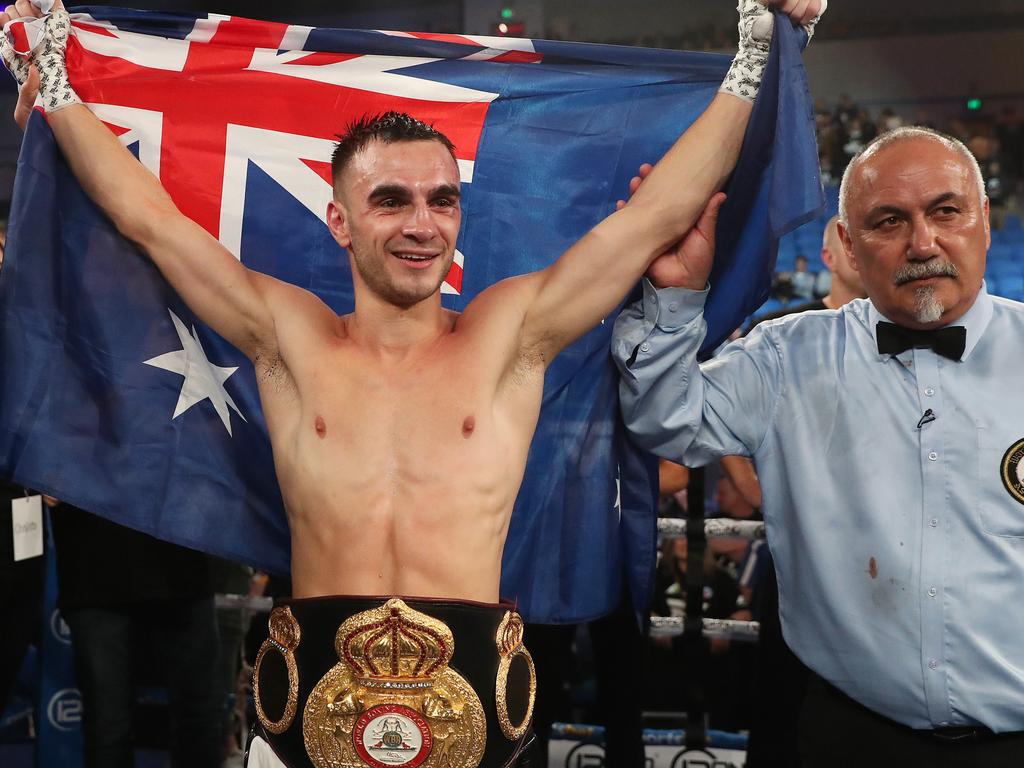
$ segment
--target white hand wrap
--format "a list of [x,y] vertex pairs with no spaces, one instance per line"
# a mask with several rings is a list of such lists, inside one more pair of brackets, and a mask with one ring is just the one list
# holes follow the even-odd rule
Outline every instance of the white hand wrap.
[[66,44],[71,31],[70,19],[66,11],[62,9],[53,12],[45,18],[43,38],[32,59],[40,72],[40,98],[42,105],[47,112],[52,112],[72,104],[81,104],[82,102],[70,85],[65,60]]
[[[774,14],[770,11],[758,0],[739,0],[737,7],[739,14],[739,49],[719,90],[753,102],[759,89],[767,62],[774,26]],[[813,35],[814,27],[827,8],[827,0],[821,0],[821,9],[817,16],[803,26],[808,36],[808,42]]]
[[25,56],[19,56],[16,50],[16,45],[14,41],[14,25],[20,24],[20,21],[10,21],[4,26],[3,31],[0,35],[0,58],[14,77],[19,87],[28,80],[30,63]]
[[737,7],[739,14],[739,49],[719,90],[749,101],[753,102],[758,92],[767,63],[774,24],[774,15],[757,0],[739,0]]

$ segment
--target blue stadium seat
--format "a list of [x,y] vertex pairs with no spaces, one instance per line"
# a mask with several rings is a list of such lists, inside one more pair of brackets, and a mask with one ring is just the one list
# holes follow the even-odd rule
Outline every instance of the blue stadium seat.
[[779,299],[769,298],[764,304],[754,311],[751,317],[757,317],[780,310],[785,306]]
[[1007,259],[996,259],[987,263],[987,271],[999,278],[1024,274],[1024,263],[1013,258]]
[[1024,276],[1018,272],[1017,274],[998,275],[998,285],[999,289],[997,295],[1003,296],[1017,300],[1024,294]]
[[988,253],[988,262],[1013,262],[1024,263],[1024,252],[1012,243],[998,242],[994,239]]

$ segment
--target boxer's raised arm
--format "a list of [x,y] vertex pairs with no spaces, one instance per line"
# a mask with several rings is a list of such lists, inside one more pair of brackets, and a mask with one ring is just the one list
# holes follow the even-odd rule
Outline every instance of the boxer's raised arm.
[[22,81],[16,117],[21,125],[40,85],[49,125],[64,156],[84,191],[110,218],[121,234],[139,246],[150,258],[174,289],[201,320],[253,359],[261,355],[269,357],[276,351],[275,327],[271,306],[288,288],[273,278],[248,270],[212,236],[180,212],[158,181],[73,94],[63,70],[63,53],[69,25],[64,9],[58,7],[48,19],[43,45],[32,59],[43,75],[14,73]]
[[[658,256],[672,248],[696,223],[715,191],[721,188],[735,164],[752,105],[728,94],[718,94],[704,113],[653,169],[627,205],[602,221],[548,268],[529,277],[534,291],[527,313],[522,334],[524,347],[539,349],[547,361],[610,313]],[[711,267],[710,257],[685,264],[680,276],[694,288],[703,288]],[[709,212],[712,222],[718,207]]]
[[178,294],[199,318],[252,359],[258,354],[271,352],[276,346],[273,317],[271,307],[276,280],[246,268],[210,234],[179,211],[156,177],[130,154],[104,125],[83,105],[72,105],[48,115],[49,124],[68,163],[84,191],[110,218],[120,233],[143,250]]
[[[606,317],[641,276],[658,260],[651,273],[657,284],[703,289],[712,264],[704,249],[680,250],[674,247],[696,223],[715,192],[720,189],[735,166],[765,63],[772,30],[772,17],[757,0],[739,0],[741,47],[722,88],[705,111],[668,151],[635,192],[629,203],[600,223],[550,267],[527,278],[524,282],[529,293],[520,344],[550,361],[558,351]],[[820,13],[823,0],[772,0],[797,23],[807,23]],[[709,211],[712,225],[717,203]]]

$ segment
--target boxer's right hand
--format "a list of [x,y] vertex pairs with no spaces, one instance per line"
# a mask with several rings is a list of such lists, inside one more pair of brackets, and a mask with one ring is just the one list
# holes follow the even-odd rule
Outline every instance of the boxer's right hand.
[[[14,112],[14,118],[17,125],[24,130],[39,91],[40,83],[38,70],[24,59],[16,56],[9,40],[4,36],[0,43],[0,50],[4,63],[18,82],[19,96]],[[55,9],[63,10],[64,6],[61,1],[51,2],[44,0],[17,0],[14,4],[6,6],[0,14],[0,28],[12,20],[41,18],[48,12]]]

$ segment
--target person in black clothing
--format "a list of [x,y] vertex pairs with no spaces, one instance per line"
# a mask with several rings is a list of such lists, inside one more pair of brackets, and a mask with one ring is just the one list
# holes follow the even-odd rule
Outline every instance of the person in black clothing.
[[40,614],[43,590],[45,557],[35,557],[15,562],[14,556],[11,500],[29,495],[25,489],[0,479],[0,614],[3,618],[3,628],[0,632],[0,715],[5,710],[26,650],[40,624]]
[[215,608],[207,556],[134,531],[50,498],[46,503],[55,505],[51,515],[57,555],[59,608],[71,631],[77,681],[82,695],[86,768],[129,768],[133,763],[133,718],[135,706],[135,665],[144,640],[151,643],[168,691],[172,744],[171,755],[174,768],[214,768],[220,765],[222,750],[222,725],[225,700],[218,675],[219,647]]

